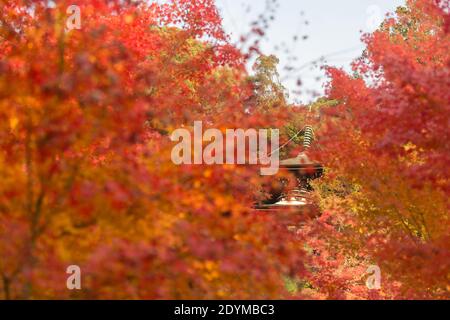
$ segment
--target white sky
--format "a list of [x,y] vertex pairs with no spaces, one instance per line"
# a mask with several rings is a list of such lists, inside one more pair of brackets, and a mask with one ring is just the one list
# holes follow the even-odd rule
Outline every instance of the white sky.
[[[326,80],[323,73],[320,69],[320,64],[316,67],[307,63],[318,59],[322,56],[327,56],[327,64],[349,69],[351,61],[360,55],[364,47],[360,40],[362,32],[373,31],[383,19],[386,13],[395,11],[396,6],[404,5],[405,0],[278,0],[279,6],[267,35],[262,44],[263,54],[274,54],[280,58],[280,66],[279,70],[283,83],[287,87],[292,101],[305,103],[314,98],[309,91],[323,92],[322,87]],[[250,23],[255,20],[260,13],[264,11],[266,0],[215,0],[223,18],[225,29],[235,41],[250,29]],[[307,66],[297,73],[288,72],[282,69],[289,62],[282,46],[283,41],[290,48],[291,56],[295,56],[298,60],[293,63],[293,67]],[[302,81],[301,94],[294,94],[298,89],[296,85],[298,75]],[[292,39],[296,34],[300,39],[305,35],[309,36],[307,40],[294,43]],[[251,11],[246,10],[250,5]],[[277,45],[280,50],[275,50]]]

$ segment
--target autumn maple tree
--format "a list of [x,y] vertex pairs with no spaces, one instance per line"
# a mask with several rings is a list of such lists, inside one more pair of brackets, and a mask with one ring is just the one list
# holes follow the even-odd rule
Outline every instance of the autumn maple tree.
[[[228,41],[222,29],[220,17],[212,1],[172,1],[162,5],[119,1],[93,1],[59,1],[51,6],[45,1],[7,1],[1,3],[0,24],[1,165],[0,268],[2,298],[257,298],[281,297],[284,293],[283,280],[285,274],[295,274],[302,268],[301,255],[292,236],[273,217],[252,215],[253,190],[257,189],[259,179],[256,168],[227,166],[176,166],[171,162],[169,133],[176,128],[192,126],[194,119],[217,128],[274,127],[277,115],[258,115],[259,103],[244,67],[244,58]],[[79,265],[83,272],[83,290],[79,292],[66,290],[66,266]],[[82,29],[65,32],[66,8],[70,5],[80,5]]]
[[[389,17],[375,33],[364,36],[367,48],[362,57],[353,64],[354,74],[347,74],[341,70],[329,68],[330,82],[325,104],[320,105],[319,142],[321,150],[317,155],[329,169],[327,176],[317,184],[317,192],[324,211],[319,223],[313,223],[305,233],[306,240],[313,248],[317,246],[324,257],[315,257],[319,270],[313,277],[318,289],[325,297],[354,298],[449,298],[450,261],[449,186],[449,141],[450,97],[449,4],[445,1],[409,0],[406,7],[398,8],[395,17]],[[378,265],[382,273],[382,290],[367,292],[358,278],[369,265]]]
[[[230,43],[213,0],[173,0],[164,2],[104,0],[38,1],[0,1],[0,299],[82,298],[87,299],[203,299],[336,298],[448,298],[449,256],[448,184],[450,91],[449,28],[448,5],[445,1],[411,0],[374,33],[365,37],[367,48],[362,58],[355,62],[353,75],[331,68],[328,93],[308,109],[290,106],[276,72],[277,57],[259,55],[252,74],[245,68],[252,54],[259,54],[256,41],[245,54]],[[317,127],[314,154],[327,168],[325,176],[315,184],[315,199],[322,209],[321,216],[294,228],[277,214],[261,214],[251,209],[264,183],[257,167],[241,165],[175,165],[171,160],[170,132],[178,128],[192,129],[194,121],[224,131],[228,128],[284,128],[283,143],[306,123]],[[368,265],[379,265],[384,279],[381,291],[367,290],[363,276]],[[82,290],[67,290],[67,266],[76,265],[82,269]],[[77,5],[81,12],[81,30],[66,30],[67,7]],[[255,27],[253,34],[262,36],[264,32]]]

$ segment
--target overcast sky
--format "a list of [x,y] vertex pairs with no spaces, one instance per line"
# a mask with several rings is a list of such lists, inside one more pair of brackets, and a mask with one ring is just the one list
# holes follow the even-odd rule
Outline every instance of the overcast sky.
[[[360,40],[362,32],[373,31],[383,19],[386,13],[395,11],[396,6],[404,5],[405,0],[278,0],[279,6],[269,31],[262,45],[263,54],[276,54],[281,60],[279,71],[283,80],[283,84],[288,88],[291,100],[305,103],[314,98],[308,91],[322,92],[322,87],[326,80],[320,70],[320,66],[308,65],[308,63],[326,55],[328,64],[343,67],[348,69],[352,60],[360,55],[364,47]],[[249,25],[260,13],[264,11],[266,0],[216,0],[217,5],[223,17],[225,29],[236,40],[244,33],[249,30]],[[282,66],[288,64],[287,55],[283,53],[283,41],[297,59],[293,65],[297,67],[303,66],[302,70],[296,74],[282,70]],[[294,94],[298,89],[295,84],[298,74],[301,78],[303,83],[300,94]],[[306,34],[309,39],[293,43],[293,37],[298,36],[300,40]],[[251,11],[247,10],[250,5]]]

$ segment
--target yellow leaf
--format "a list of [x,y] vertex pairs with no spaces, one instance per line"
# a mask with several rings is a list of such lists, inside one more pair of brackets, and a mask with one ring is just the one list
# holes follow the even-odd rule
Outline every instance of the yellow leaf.
[[10,121],[10,126],[11,130],[15,130],[16,126],[17,127],[19,120],[17,117],[12,117],[11,119],[10,117],[9,123]]

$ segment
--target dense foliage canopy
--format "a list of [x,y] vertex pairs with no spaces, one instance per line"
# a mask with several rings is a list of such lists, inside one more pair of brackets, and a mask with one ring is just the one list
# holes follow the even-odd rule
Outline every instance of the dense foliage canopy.
[[[230,44],[213,0],[173,0],[160,4],[137,1],[102,0],[40,1],[0,1],[0,298],[185,299],[338,298],[449,298],[450,263],[449,186],[450,65],[449,46],[449,7],[447,1],[411,0],[375,32],[365,37],[367,48],[363,57],[354,63],[354,75],[330,67],[328,93],[309,109],[289,105],[276,73],[276,57],[260,56],[251,75],[245,70],[249,57]],[[192,129],[193,121],[202,121],[206,128],[285,128],[283,140],[289,139],[289,131],[308,123],[317,127],[315,155],[327,166],[327,174],[315,186],[315,197],[322,210],[322,215],[288,231],[288,223],[275,214],[259,214],[251,208],[264,182],[257,167],[228,165],[174,165],[169,157],[173,146],[168,134],[178,127]],[[78,264],[82,271],[82,290],[69,291],[66,287],[66,267]],[[378,265],[383,274],[381,290],[369,290],[365,285],[367,266]],[[65,30],[68,6],[79,5],[82,25],[80,30]]]

